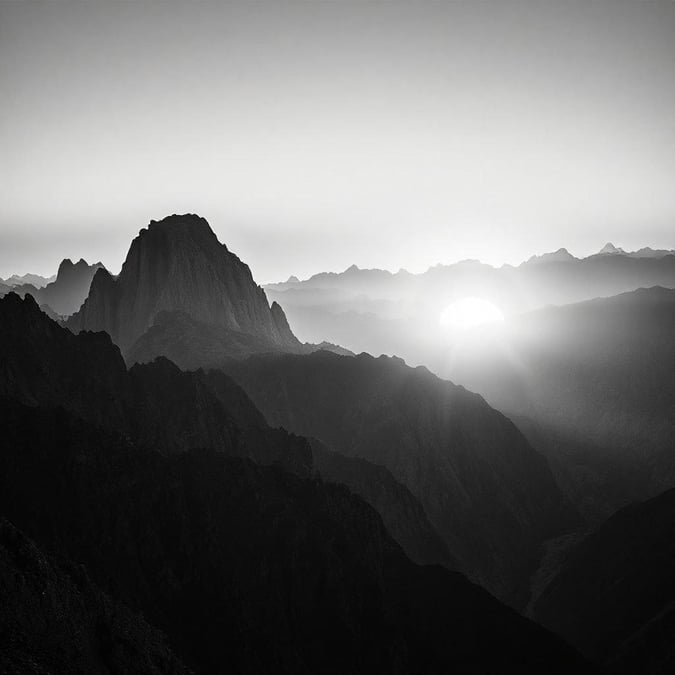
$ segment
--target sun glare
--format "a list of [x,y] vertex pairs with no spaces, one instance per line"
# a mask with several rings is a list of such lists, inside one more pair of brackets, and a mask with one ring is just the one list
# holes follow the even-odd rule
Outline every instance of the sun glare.
[[443,327],[460,328],[468,328],[484,324],[503,321],[504,317],[502,313],[495,305],[488,301],[481,298],[473,297],[465,297],[450,304],[444,309],[439,318],[439,322]]

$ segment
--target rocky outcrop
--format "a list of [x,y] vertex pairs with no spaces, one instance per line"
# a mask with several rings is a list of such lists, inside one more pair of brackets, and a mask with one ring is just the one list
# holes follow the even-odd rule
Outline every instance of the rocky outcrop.
[[279,305],[270,307],[264,292],[254,281],[248,266],[221,244],[205,219],[191,214],[170,216],[160,221],[154,221],[133,240],[120,274],[115,280],[103,270],[94,277],[89,295],[81,310],[67,322],[70,330],[105,330],[125,354],[142,335],[152,327],[158,315],[163,312],[180,312],[196,322],[239,334],[250,335],[264,343],[267,350],[295,347],[299,345],[291,330]]

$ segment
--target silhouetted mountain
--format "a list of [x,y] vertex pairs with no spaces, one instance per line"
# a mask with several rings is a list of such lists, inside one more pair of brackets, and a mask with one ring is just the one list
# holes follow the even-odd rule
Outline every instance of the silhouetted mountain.
[[80,311],[66,323],[74,331],[85,330],[106,331],[125,354],[152,326],[161,312],[171,312],[172,316],[162,315],[155,334],[169,331],[172,335],[189,333],[186,339],[187,344],[206,323],[208,327],[202,342],[212,333],[219,348],[233,336],[233,350],[237,353],[247,345],[242,336],[248,336],[251,351],[262,343],[266,351],[298,348],[300,344],[291,332],[282,310],[278,305],[269,306],[264,292],[254,281],[247,265],[220,243],[204,218],[189,214],[170,216],[158,222],[154,221],[133,240],[120,274],[116,279],[103,269],[95,276],[87,299]]
[[630,252],[628,255],[635,257],[659,258],[668,255],[675,255],[675,250],[671,249],[670,250],[662,249],[653,249],[649,247],[645,247],[636,251]]
[[212,448],[229,455],[250,457],[260,462],[283,465],[287,469],[308,476],[311,471],[311,449],[305,440],[268,428],[261,420],[255,430],[244,433],[228,411],[232,409],[253,419],[255,409],[242,390],[221,373],[183,372],[168,360],[163,359],[127,370],[119,350],[105,333],[82,332],[76,335],[58,325],[41,312],[30,295],[23,300],[14,294],[9,294],[0,300],[0,393],[29,405],[60,406],[101,427],[122,432],[146,447],[159,447],[165,452],[180,452],[195,447]]
[[625,507],[612,516],[570,554],[561,571],[548,586],[535,606],[535,615],[539,621],[564,637],[590,657],[606,664],[610,672],[651,675],[672,673],[675,668],[675,584],[673,576],[675,565],[675,490],[670,490],[653,499]]
[[344,487],[303,479],[278,469],[204,450],[168,456],[138,448],[113,432],[105,432],[60,410],[46,410],[6,401],[0,407],[0,432],[4,442],[0,457],[0,511],[44,548],[86,565],[92,579],[141,612],[165,632],[179,655],[201,672],[265,673],[276,672],[313,673],[426,673],[459,672],[579,673],[589,670],[573,652],[539,627],[511,611],[460,575],[437,566],[419,567],[410,562],[386,532],[376,512]]
[[606,243],[600,250],[597,255],[610,255],[623,254],[627,253],[621,248],[616,248],[611,242]]
[[52,312],[61,316],[67,316],[78,310],[87,296],[93,278],[98,269],[104,269],[101,262],[91,265],[82,259],[75,263],[68,259],[64,259],[60,265],[55,281],[49,283],[42,288],[30,284],[14,285],[12,291],[22,296],[29,294],[33,296],[40,305],[47,305]]
[[4,673],[31,673],[35,675],[89,673],[124,673],[170,675],[189,672],[177,660],[166,644],[166,638],[142,619],[104,593],[93,583],[84,567],[56,560],[46,555],[25,535],[5,519],[0,518],[0,660],[0,671]]
[[56,280],[56,274],[48,278],[35,274],[28,273],[23,275],[18,275],[14,274],[6,279],[0,279],[0,283],[9,286],[31,285],[36,288],[41,288]]
[[325,352],[304,356],[293,355],[253,357],[228,366],[228,372],[240,383],[270,423],[319,440],[344,455],[359,457],[385,467],[421,502],[431,522],[465,571],[499,596],[519,606],[526,601],[528,574],[536,567],[543,539],[562,533],[577,523],[577,516],[556,485],[544,458],[534,451],[510,421],[488,406],[482,398],[435,376],[424,368],[411,369],[398,359],[368,357],[343,357]]
[[[121,431],[144,447],[175,453],[195,447],[209,447],[230,455],[249,457],[262,464],[277,464],[300,475],[309,476],[312,469],[311,451],[305,439],[268,427],[265,419],[238,385],[220,371],[184,373],[164,357],[149,364],[136,365],[127,371],[119,352],[106,334],[82,332],[76,335],[50,321],[37,310],[30,296],[21,301],[15,294],[0,300],[0,320],[6,327],[0,336],[0,375],[0,395],[9,396],[30,405],[61,406],[94,423],[109,429]],[[437,562],[454,566],[444,544],[437,542],[423,510],[405,488],[394,481],[383,467],[364,467],[364,473],[356,480],[344,481],[383,513],[395,536],[414,559],[424,563]],[[326,479],[339,480],[332,472]]]
[[432,526],[421,503],[404,485],[397,481],[386,467],[374,464],[358,457],[349,457],[330,450],[322,443],[315,439],[310,439],[312,450],[315,470],[325,480],[343,484],[375,508],[382,517],[387,530],[402,547],[410,559],[419,564],[441,564],[450,569],[459,569],[459,564],[451,555],[445,543]]
[[556,251],[539,255],[532,256],[525,264],[539,264],[559,262],[567,262],[579,260],[573,256],[565,248],[561,248]]
[[568,485],[568,494],[589,517],[605,516],[626,502],[647,498],[675,485],[675,464],[672,459],[672,440],[675,435],[675,339],[675,291],[658,287],[568,306],[542,310],[511,320],[497,332],[477,331],[453,349],[452,364],[446,367],[457,381],[485,396],[489,403],[516,420],[533,444],[550,458],[562,486]]

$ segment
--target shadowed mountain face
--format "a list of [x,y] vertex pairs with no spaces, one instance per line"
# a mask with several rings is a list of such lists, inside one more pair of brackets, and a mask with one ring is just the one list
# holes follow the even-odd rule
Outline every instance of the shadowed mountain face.
[[419,673],[508,671],[568,673],[585,672],[585,665],[564,645],[457,574],[438,567],[419,567],[410,562],[386,532],[376,512],[344,487],[303,479],[283,471],[210,451],[191,451],[177,455],[159,455],[60,411],[31,408],[5,400],[0,408],[0,430],[5,440],[0,458],[0,511],[46,549],[85,565],[93,579],[143,613],[148,620],[166,632],[175,650],[200,672],[268,673],[273,672],[318,673]]
[[558,308],[550,308],[512,319],[493,336],[477,334],[455,349],[451,368],[454,379],[485,396],[488,402],[512,417],[536,446],[546,453],[566,490],[590,519],[605,515],[632,500],[650,497],[675,484],[675,466],[671,457],[675,432],[675,290],[654,288]]
[[56,280],[56,276],[54,275],[48,278],[34,274],[29,273],[22,275],[18,275],[14,274],[6,279],[0,279],[0,284],[11,287],[31,284],[34,288],[41,288]]
[[[0,410],[0,513],[32,537],[44,551],[85,566],[94,581],[169,635],[171,647],[198,672],[217,672],[225,666],[236,673],[304,672],[487,672],[498,667],[525,672],[583,672],[585,665],[560,642],[502,605],[462,576],[439,567],[417,567],[387,533],[377,512],[344,487],[308,479],[312,461],[306,441],[269,427],[238,386],[221,373],[183,373],[165,359],[126,371],[119,351],[105,334],[71,334],[40,312],[33,300],[10,294],[0,302],[0,392],[4,398]],[[70,594],[67,578],[53,580],[54,594]],[[86,622],[70,607],[63,615],[70,624]],[[257,465],[241,455],[275,466]]]
[[254,281],[247,265],[220,243],[206,221],[195,215],[175,215],[158,222],[154,221],[133,240],[120,274],[116,279],[103,270],[95,276],[87,299],[82,308],[66,324],[74,331],[85,330],[106,331],[125,354],[151,327],[160,312],[179,312],[198,323],[238,335],[248,335],[265,346],[267,351],[300,347],[293,335],[279,306],[269,306],[264,292]]
[[491,408],[480,397],[434,376],[424,369],[411,369],[399,360],[366,356],[344,357],[324,352],[306,356],[259,356],[228,366],[228,372],[241,384],[270,423],[320,440],[333,450],[383,466],[421,502],[431,522],[463,569],[500,597],[518,605],[525,602],[528,575],[536,565],[542,541],[565,531],[578,521],[574,510],[556,486],[545,459],[535,452],[510,421]]
[[72,263],[71,259],[65,259],[61,263],[55,280],[41,287],[29,283],[19,284],[12,284],[12,291],[22,296],[31,294],[40,305],[46,305],[55,315],[66,316],[72,314],[78,310],[87,296],[94,275],[100,269],[104,269],[100,262],[92,265],[81,259],[76,263]]
[[111,672],[162,675],[176,675],[190,672],[179,663],[167,646],[165,637],[140,617],[105,594],[93,583],[83,565],[73,565],[44,554],[31,540],[5,519],[0,519],[0,597],[2,601],[0,612],[0,670],[4,673],[31,673],[35,675],[89,673],[105,675]]
[[412,560],[420,564],[440,564],[450,569],[459,569],[459,563],[452,556],[443,540],[430,523],[423,506],[410,490],[394,478],[387,468],[356,457],[349,457],[330,450],[322,443],[315,439],[311,439],[312,450],[315,472],[325,480],[346,485],[351,490],[361,497],[380,513],[387,529]]
[[[60,406],[101,427],[122,432],[144,447],[160,447],[165,452],[180,452],[195,447],[212,448],[229,455],[251,457],[263,463],[278,464],[303,476],[311,473],[311,449],[305,440],[269,428],[242,390],[221,373],[183,372],[165,358],[127,370],[119,350],[105,333],[83,332],[76,335],[58,325],[41,312],[29,295],[23,300],[13,293],[0,300],[0,394],[30,405]],[[250,419],[249,429],[243,429],[230,412],[234,411],[239,419]]]
[[[161,448],[163,452],[177,453],[194,447],[213,448],[228,455],[249,457],[262,464],[279,465],[299,475],[310,476],[312,469],[312,453],[306,440],[269,427],[264,418],[239,386],[220,371],[184,373],[166,359],[160,358],[150,364],[136,365],[127,371],[118,349],[105,334],[83,332],[75,335],[51,321],[37,309],[29,295],[24,301],[13,294],[0,301],[0,321],[7,326],[0,337],[0,382],[0,395],[11,397],[30,405],[61,406],[86,419],[107,429],[120,431],[145,448]],[[364,461],[349,471],[344,470],[355,460],[334,458],[332,462],[321,463],[322,474],[328,480],[344,482],[382,512],[395,537],[415,560],[424,563],[436,562],[456,567],[444,544],[433,530],[419,502],[382,467],[375,467]]]
[[675,666],[675,582],[672,575],[675,564],[675,490],[670,490],[653,499],[623,508],[605,522],[570,554],[562,569],[545,590],[535,606],[535,617],[546,626],[560,634],[590,657],[606,664],[610,672],[651,674],[672,673]]

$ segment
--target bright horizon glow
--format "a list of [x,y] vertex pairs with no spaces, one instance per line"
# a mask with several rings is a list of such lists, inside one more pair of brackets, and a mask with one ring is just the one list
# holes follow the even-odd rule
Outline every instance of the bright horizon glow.
[[439,318],[440,326],[447,327],[465,329],[481,325],[504,321],[504,314],[492,303],[484,299],[476,297],[465,297],[450,304],[444,309]]
[[518,263],[533,254],[566,247],[577,255],[592,253],[609,240],[625,248],[672,248],[675,217],[675,77],[675,4],[669,0],[647,2],[498,0],[412,3],[401,0],[382,2],[163,2],[92,3],[64,0],[57,2],[0,2],[0,148],[0,277],[28,272],[52,275],[63,258],[102,261],[111,272],[118,272],[133,237],[151,220],[175,213],[197,213],[208,220],[221,241],[247,263],[259,284],[351,266],[421,272],[434,265],[470,258],[494,265]]

